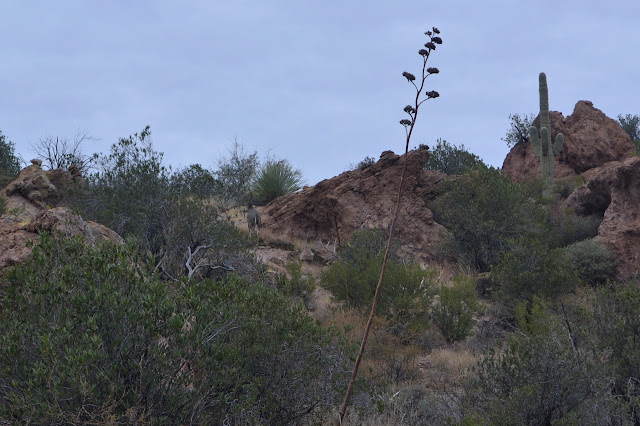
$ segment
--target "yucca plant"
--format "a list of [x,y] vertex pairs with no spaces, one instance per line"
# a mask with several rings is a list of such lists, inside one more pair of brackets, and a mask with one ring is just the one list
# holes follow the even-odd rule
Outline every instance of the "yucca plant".
[[281,196],[298,191],[303,183],[302,178],[302,172],[296,169],[286,160],[278,160],[270,159],[265,162],[256,175],[252,187],[252,194],[257,203],[262,204],[266,204]]

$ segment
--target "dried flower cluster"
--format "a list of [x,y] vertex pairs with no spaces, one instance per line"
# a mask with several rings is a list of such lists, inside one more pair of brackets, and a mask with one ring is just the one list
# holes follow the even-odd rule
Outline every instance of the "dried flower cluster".
[[420,97],[424,88],[426,78],[430,75],[439,73],[439,69],[435,67],[426,67],[428,59],[432,51],[436,49],[436,45],[442,44],[442,38],[436,35],[441,33],[435,26],[431,30],[424,33],[429,37],[429,41],[424,46],[425,48],[419,50],[418,53],[423,59],[422,79],[418,80],[420,85],[416,85],[416,76],[406,71],[401,74],[416,88],[417,93],[415,106],[408,106],[403,109],[410,117],[410,119],[404,119],[400,120],[400,124],[406,128],[408,138],[409,137],[417,116],[417,112],[419,107],[425,100],[439,97],[439,93],[435,91],[429,91],[425,92],[425,98],[421,100]]

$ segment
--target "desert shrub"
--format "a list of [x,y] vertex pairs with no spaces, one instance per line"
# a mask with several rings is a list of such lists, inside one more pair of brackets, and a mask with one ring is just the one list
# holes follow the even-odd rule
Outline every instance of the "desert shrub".
[[140,134],[120,139],[119,143],[113,145],[109,154],[98,158],[101,170],[89,177],[89,187],[67,200],[66,204],[78,211],[82,217],[104,224],[124,237],[133,237],[140,249],[149,254],[166,278],[177,279],[183,275],[203,274],[214,278],[227,271],[237,270],[236,262],[244,244],[239,232],[222,213],[218,207],[201,198],[209,191],[210,175],[195,166],[172,175],[171,170],[162,165],[163,154],[154,150],[150,137],[150,130],[147,126]]
[[445,193],[428,206],[434,211],[434,219],[445,226],[453,236],[452,247],[456,255],[463,261],[485,273],[494,265],[498,264],[505,253],[511,250],[516,240],[529,234],[538,234],[543,228],[543,224],[546,213],[531,200],[521,186],[506,177],[497,169],[490,167],[472,171],[445,185]]
[[103,244],[99,246],[84,246],[79,239],[59,241],[44,234],[30,260],[8,272],[0,321],[0,418],[18,423],[53,424],[87,423],[212,424],[281,424],[318,422],[324,408],[336,404],[344,383],[347,353],[338,334],[320,326],[299,307],[291,304],[275,290],[233,276],[221,281],[197,281],[188,286],[163,283],[152,275],[152,265],[146,266],[133,245]]
[[[323,286],[330,290],[335,298],[351,306],[360,308],[371,304],[380,275],[385,248],[384,232],[378,229],[357,231],[352,238],[340,252],[341,259],[323,271],[322,278]],[[389,259],[378,303],[378,312],[391,320],[392,324],[420,328],[426,324],[426,312],[428,308],[433,284],[436,278],[436,272],[432,270],[423,270],[418,264],[403,264],[396,254]]]
[[43,162],[44,167],[50,169],[62,168],[67,169],[74,163],[84,175],[95,166],[99,156],[95,153],[90,155],[83,152],[83,146],[85,142],[95,140],[90,135],[82,131],[78,131],[72,140],[67,138],[53,137],[49,136],[42,138],[36,143],[31,145],[32,149]]
[[492,348],[485,351],[481,360],[469,375],[468,402],[476,416],[491,424],[517,425],[522,424],[587,424],[603,424],[596,390],[592,379],[593,363],[574,347],[573,337],[563,325],[563,321],[543,308],[532,311],[526,322],[536,324],[536,333],[531,334],[525,333],[512,335],[503,351]]
[[351,168],[358,170],[363,170],[368,167],[376,163],[376,162],[375,158],[367,156],[364,159],[359,162],[356,166]]
[[222,185],[209,170],[205,169],[200,164],[195,164],[177,171],[171,175],[171,184],[174,190],[186,196],[194,196],[202,199],[206,199],[222,192]]
[[510,124],[505,137],[501,139],[511,148],[517,144],[522,144],[526,143],[529,137],[529,129],[533,123],[535,116],[534,114],[525,115],[515,114],[510,114],[509,116]]
[[218,195],[219,200],[226,206],[233,207],[247,204],[250,200],[248,198],[251,191],[251,182],[260,164],[257,151],[247,152],[241,142],[235,139],[232,146],[229,150],[229,157],[222,157],[218,162],[218,168],[214,173],[215,178],[221,183],[221,191]]
[[278,288],[286,295],[292,297],[299,297],[306,301],[316,288],[316,282],[314,276],[307,276],[303,275],[301,262],[290,262],[285,267],[287,274],[282,274],[278,280]]
[[459,175],[471,170],[486,166],[478,156],[469,152],[464,145],[457,146],[449,144],[446,140],[438,139],[436,147],[430,151],[430,155],[425,165],[425,169],[438,171],[446,174]]
[[614,405],[613,411],[619,415],[620,420],[610,423],[625,424],[638,424],[640,420],[640,315],[640,294],[638,282],[631,282],[612,288],[603,288],[596,290],[592,305],[594,309],[590,330],[594,331],[596,345],[595,352],[601,362],[606,369],[608,388],[607,396],[610,403]]
[[268,159],[257,172],[252,183],[252,193],[256,202],[262,204],[266,204],[281,196],[298,191],[301,187],[302,183],[302,174],[300,170],[294,169],[287,160],[282,160]]
[[640,117],[637,115],[625,114],[627,115],[618,114],[618,121],[623,130],[628,134],[636,149],[636,152],[640,152]]
[[467,338],[471,332],[474,325],[474,317],[479,307],[478,298],[475,288],[475,281],[473,277],[458,275],[453,278],[453,287],[442,287],[439,291],[439,297],[438,302],[433,304],[432,313],[434,321],[445,338],[446,341],[450,343],[461,341]]
[[602,214],[596,214],[585,216],[580,216],[576,215],[570,209],[553,213],[550,217],[550,226],[556,235],[557,239],[556,245],[560,247],[564,247],[577,242],[592,238],[598,235],[600,225],[603,219]]
[[20,163],[19,159],[15,154],[15,147],[14,143],[7,139],[5,135],[0,130],[0,189],[4,188],[8,184],[17,177],[20,171]]
[[580,278],[584,281],[592,285],[602,284],[615,278],[618,262],[616,258],[611,251],[596,241],[592,240],[585,240],[570,245],[565,250],[567,257]]
[[555,179],[552,188],[552,192],[556,194],[563,199],[566,199],[578,186],[578,180],[574,177],[568,177],[564,178]]
[[571,265],[563,254],[561,249],[550,249],[538,240],[533,239],[521,240],[519,245],[503,256],[502,260],[494,269],[492,276],[493,280],[499,284],[498,296],[509,312],[513,312],[515,305],[520,301],[532,302],[535,295],[545,298],[552,298],[569,292],[575,288],[578,279]]

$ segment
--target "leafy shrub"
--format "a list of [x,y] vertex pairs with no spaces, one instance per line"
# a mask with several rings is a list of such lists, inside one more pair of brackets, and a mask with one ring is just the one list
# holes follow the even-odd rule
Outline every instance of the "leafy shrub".
[[205,169],[200,164],[195,164],[178,171],[171,176],[171,184],[176,191],[186,196],[194,196],[203,199],[210,198],[222,192],[222,185],[209,170]]
[[627,115],[618,114],[618,120],[620,125],[624,131],[628,134],[636,149],[636,152],[640,152],[640,117],[637,115],[625,114]]
[[[369,306],[373,299],[380,275],[385,246],[384,232],[378,229],[357,231],[350,242],[341,250],[341,260],[335,262],[322,273],[322,284],[339,300],[346,302],[349,306],[358,307]],[[436,274],[434,270],[422,270],[418,264],[404,265],[395,254],[389,259],[378,303],[378,312],[390,319],[393,324],[398,324],[411,328],[424,326],[431,290]]]
[[434,211],[434,220],[443,225],[453,234],[453,249],[458,257],[483,272],[489,271],[493,265],[498,264],[505,253],[511,250],[518,238],[531,234],[538,234],[543,228],[543,221],[546,213],[534,204],[522,187],[505,176],[497,169],[491,167],[469,172],[454,181],[445,184],[445,193],[428,206]]
[[287,160],[277,160],[271,159],[266,161],[258,171],[252,184],[252,193],[255,200],[261,204],[266,204],[281,196],[298,191],[301,187],[302,183],[302,171],[294,169]]
[[75,194],[65,202],[79,212],[84,218],[104,224],[124,237],[133,237],[139,247],[153,258],[154,262],[167,278],[176,279],[183,275],[193,276],[196,272],[205,276],[216,277],[228,270],[237,269],[233,263],[237,261],[244,244],[239,232],[216,206],[201,198],[210,192],[211,175],[196,165],[172,175],[170,170],[162,166],[162,154],[154,150],[150,137],[150,130],[147,126],[140,134],[124,138],[112,146],[110,154],[99,159],[101,170],[89,177],[89,186],[82,192]]
[[499,284],[499,297],[509,310],[513,311],[516,304],[520,301],[532,302],[535,295],[545,298],[550,298],[565,294],[573,289],[577,283],[577,277],[570,264],[560,249],[551,250],[538,240],[529,239],[521,241],[521,245],[503,256],[501,263],[497,265],[492,273],[492,277]]
[[431,150],[429,158],[425,165],[425,169],[438,171],[445,174],[460,175],[467,171],[486,166],[478,156],[467,151],[464,145],[457,146],[449,144],[446,140],[438,139],[436,147]]
[[476,415],[491,424],[566,424],[602,424],[600,405],[594,402],[596,394],[591,378],[593,365],[574,348],[572,337],[557,317],[545,310],[536,310],[537,318],[530,318],[529,322],[538,324],[539,333],[531,335],[514,335],[509,341],[504,352],[492,348],[486,351],[481,360],[471,373],[468,400]]
[[14,143],[7,139],[5,135],[0,130],[0,190],[6,186],[17,177],[20,171],[20,163],[19,159],[15,154],[15,147]]
[[508,147],[512,147],[520,143],[524,144],[527,142],[529,135],[529,129],[532,125],[535,118],[534,114],[525,115],[515,114],[509,114],[510,126],[505,136],[502,140],[505,141]]
[[573,177],[567,177],[563,178],[555,179],[553,185],[552,189],[553,193],[558,194],[562,199],[566,199],[578,186],[578,180]]
[[474,325],[473,318],[479,307],[477,294],[475,288],[475,280],[470,276],[459,275],[453,278],[453,287],[442,287],[439,291],[439,301],[433,305],[432,313],[434,321],[445,338],[447,342],[451,343],[464,340],[468,337]]
[[359,170],[363,170],[368,167],[376,163],[376,162],[375,158],[367,156],[362,160],[354,167],[352,168]]
[[61,241],[43,235],[30,260],[8,272],[2,310],[0,314],[0,418],[18,423],[55,424],[79,423],[220,424],[282,424],[319,421],[323,408],[338,403],[348,356],[342,342],[334,332],[322,328],[299,307],[292,305],[276,291],[232,276],[223,281],[197,281],[188,286],[161,283],[152,274],[131,244],[119,246],[110,243],[94,247],[86,247],[78,239]]
[[280,276],[278,280],[278,288],[287,296],[299,297],[306,301],[316,288],[316,282],[313,276],[306,276],[302,274],[302,266],[301,262],[290,262],[285,267],[287,273]]
[[594,352],[600,357],[599,361],[606,367],[607,381],[609,385],[608,400],[616,403],[615,409],[620,415],[618,424],[637,424],[640,420],[640,315],[640,294],[638,282],[631,282],[620,286],[598,289],[593,300],[594,314],[590,328],[596,335],[596,346]]
[[618,262],[612,252],[594,240],[585,240],[573,244],[567,247],[565,252],[578,275],[581,279],[593,285],[602,284],[614,278],[617,270]]
[[563,247],[571,244],[577,242],[592,238],[598,235],[600,225],[603,219],[603,215],[596,214],[585,216],[574,215],[570,208],[566,211],[554,213],[550,216],[551,223],[551,227],[557,236],[557,245]]

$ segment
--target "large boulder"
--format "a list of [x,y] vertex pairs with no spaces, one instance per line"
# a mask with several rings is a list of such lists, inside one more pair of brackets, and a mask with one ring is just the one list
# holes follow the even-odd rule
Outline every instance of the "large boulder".
[[39,233],[45,231],[56,235],[69,236],[81,236],[86,243],[94,243],[107,240],[122,243],[122,238],[112,230],[100,224],[84,220],[66,207],[55,207],[68,186],[80,182],[81,177],[72,171],[57,169],[46,171],[42,170],[38,161],[32,161],[32,165],[22,170],[16,179],[0,191],[0,196],[7,201],[6,213],[0,215],[0,276],[4,269],[24,261],[31,255],[31,244],[39,242]]
[[333,178],[322,181],[313,187],[308,187],[299,192],[276,199],[264,208],[262,215],[262,228],[274,234],[300,240],[328,243],[338,245],[346,243],[356,230],[376,228],[389,229],[395,207],[404,162],[408,160],[400,211],[396,227],[396,236],[402,244],[401,248],[405,254],[423,263],[435,261],[437,248],[446,232],[445,228],[433,220],[433,214],[426,206],[423,198],[433,191],[446,178],[443,174],[423,169],[429,154],[428,147],[423,146],[405,155],[399,156],[390,151],[383,152],[378,162],[362,170],[347,171]]
[[[619,161],[628,156],[634,149],[633,143],[628,135],[621,127],[617,121],[608,117],[601,111],[593,106],[592,102],[583,100],[577,103],[572,114],[565,118],[560,112],[550,111],[552,141],[558,133],[564,134],[563,152],[555,158],[555,178],[579,175],[590,169],[600,166],[611,161]],[[503,172],[511,179],[522,182],[540,176],[540,163],[538,158],[531,149],[531,144],[527,142],[513,147],[505,159],[503,165]],[[539,116],[534,122],[535,127],[539,127]]]
[[573,209],[579,214],[603,214],[603,220],[600,226],[596,239],[612,250],[620,262],[618,277],[623,280],[635,278],[640,275],[640,157],[631,157],[621,161],[610,162],[591,170],[587,174],[588,182],[570,195],[564,202],[564,207]]

